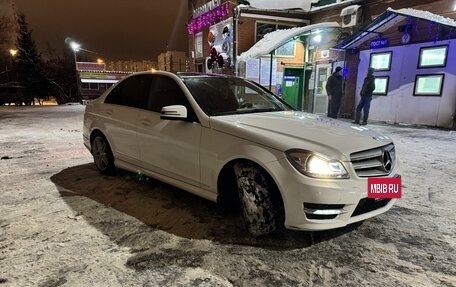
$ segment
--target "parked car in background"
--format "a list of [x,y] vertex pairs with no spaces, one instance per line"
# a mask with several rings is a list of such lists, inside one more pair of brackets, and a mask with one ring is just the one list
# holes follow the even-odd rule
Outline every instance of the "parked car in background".
[[395,199],[367,199],[367,177],[392,177],[397,175],[398,167],[394,144],[389,137],[379,135],[364,127],[312,114],[296,111],[263,87],[255,83],[241,78],[223,75],[157,72],[144,72],[131,75],[113,86],[97,99],[87,104],[84,116],[83,133],[84,143],[93,155],[96,167],[103,174],[112,174],[119,168],[149,176],[229,207],[240,207],[243,220],[248,231],[255,236],[269,233],[281,227],[300,230],[321,230],[337,228],[381,214],[391,208]]
[[22,85],[15,83],[8,83],[0,85],[0,105],[10,104],[21,105],[31,105],[33,102],[33,97],[29,95],[28,94],[26,88]]

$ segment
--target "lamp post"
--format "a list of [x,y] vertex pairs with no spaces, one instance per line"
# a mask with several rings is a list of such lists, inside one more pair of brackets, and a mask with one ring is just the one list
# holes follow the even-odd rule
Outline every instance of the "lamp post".
[[[18,51],[17,49],[10,49],[8,50],[13,60],[12,61],[13,64],[12,65],[14,66],[14,60],[15,56],[17,55]],[[11,78],[8,70],[8,66],[7,65],[6,69],[8,81],[13,81],[10,79],[14,77],[14,75],[11,75]],[[12,70],[14,70],[14,67],[13,67],[12,66]],[[17,79],[17,75],[16,76],[16,81]],[[17,71],[15,72],[17,73]]]
[[82,103],[81,87],[80,82],[78,69],[77,64],[77,52],[80,50],[81,46],[79,43],[72,41],[70,42],[70,46],[73,52],[75,64],[76,81],[77,87],[77,98],[78,102]]

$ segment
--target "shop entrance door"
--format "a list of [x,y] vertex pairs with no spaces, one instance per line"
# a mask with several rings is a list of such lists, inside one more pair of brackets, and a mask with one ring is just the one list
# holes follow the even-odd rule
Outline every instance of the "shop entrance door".
[[328,111],[328,98],[325,86],[326,86],[327,80],[331,74],[331,64],[317,64],[316,68],[315,83],[315,91],[314,98],[313,113],[326,115]]
[[303,70],[295,68],[285,68],[282,86],[283,100],[294,108],[294,109],[301,110],[302,98],[302,92]]
[[284,82],[282,87],[283,91],[283,100],[294,108],[296,109],[298,107],[299,89],[299,77],[293,76],[285,76],[283,79]]

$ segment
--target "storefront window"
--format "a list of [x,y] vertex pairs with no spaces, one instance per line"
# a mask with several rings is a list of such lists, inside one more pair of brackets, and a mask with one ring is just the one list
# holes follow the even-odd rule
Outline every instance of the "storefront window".
[[427,75],[416,75],[414,90],[414,96],[441,96],[444,80],[444,74],[429,74]]
[[256,42],[257,42],[263,38],[266,34],[277,30],[277,25],[275,24],[267,23],[257,22],[256,27]]
[[89,89],[92,90],[98,90],[99,88],[98,83],[89,83]]
[[195,58],[202,58],[203,56],[203,34],[204,33],[200,32],[196,34],[195,35]]
[[375,79],[375,90],[373,91],[373,95],[379,95],[386,96],[388,92],[389,76],[377,76]]
[[446,65],[447,53],[448,49],[448,45],[444,45],[446,46],[432,47],[424,47],[420,49],[420,55],[419,59],[418,68],[426,68],[441,67],[445,67]]
[[[283,29],[287,29],[295,27],[294,25],[280,24],[271,23],[263,22],[257,22],[256,25],[256,43],[260,40],[267,34],[274,31]],[[290,41],[275,50],[275,55],[278,56],[294,56],[295,47],[295,43],[294,41]]]
[[370,63],[369,67],[373,68],[377,71],[390,71],[391,67],[392,51],[387,51],[389,52],[372,53],[370,56]]

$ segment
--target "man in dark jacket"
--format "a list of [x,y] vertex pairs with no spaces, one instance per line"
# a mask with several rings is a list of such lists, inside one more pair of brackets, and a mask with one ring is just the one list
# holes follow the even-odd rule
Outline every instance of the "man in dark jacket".
[[[369,68],[367,74],[366,78],[364,80],[360,95],[362,96],[356,110],[355,120],[354,123],[364,125],[366,125],[368,120],[370,105],[372,98],[373,91],[375,90],[375,78],[373,74],[376,70],[373,68]],[[363,120],[360,124],[361,114],[362,109],[363,111]]]
[[329,77],[326,85],[326,89],[329,101],[328,117],[337,118],[338,113],[340,108],[341,100],[343,96],[343,78],[341,74],[342,68],[338,66],[335,70],[333,74]]

